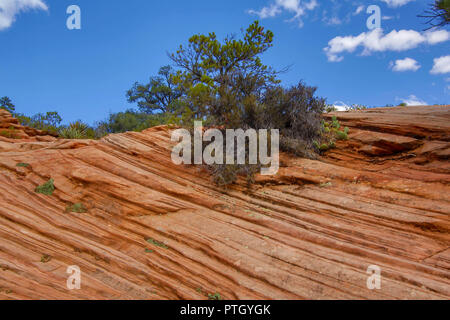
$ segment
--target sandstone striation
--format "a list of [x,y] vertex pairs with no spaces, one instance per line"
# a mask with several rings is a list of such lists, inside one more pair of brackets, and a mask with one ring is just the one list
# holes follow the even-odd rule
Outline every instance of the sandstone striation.
[[[0,299],[207,299],[209,294],[219,293],[224,299],[450,299],[450,106],[432,107],[387,108],[356,112],[335,113],[342,125],[350,127],[349,140],[340,142],[319,160],[311,160],[282,155],[282,167],[275,177],[260,177],[250,189],[243,181],[226,189],[216,187],[204,170],[194,166],[176,166],[171,161],[170,129],[163,126],[144,131],[110,135],[98,141],[58,139],[19,125],[9,114],[0,110],[0,129],[14,127],[18,135],[15,139],[0,136]],[[368,290],[367,285],[367,268],[372,265],[381,267],[381,290]],[[67,267],[74,265],[81,269],[81,290],[67,290]],[[34,188],[54,179],[55,190],[51,196],[36,193]],[[83,210],[72,210],[74,204],[82,204]]]

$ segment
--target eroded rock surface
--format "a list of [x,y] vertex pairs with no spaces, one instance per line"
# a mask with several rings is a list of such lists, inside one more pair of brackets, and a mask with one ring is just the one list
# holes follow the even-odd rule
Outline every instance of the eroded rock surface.
[[[218,293],[226,299],[450,299],[450,165],[448,160],[450,137],[450,106],[384,109],[336,114],[343,125],[350,128],[349,141],[340,142],[320,160],[298,159],[283,155],[283,166],[276,177],[256,179],[260,182],[249,189],[244,182],[224,190],[215,186],[206,172],[196,167],[174,165],[170,159],[170,130],[166,127],[156,127],[143,132],[111,135],[99,141],[74,141],[50,138],[39,141],[30,133],[23,139],[0,139],[0,299],[207,299],[209,294]],[[67,290],[67,266],[78,265],[82,273],[81,290]],[[382,271],[381,290],[367,289],[367,267],[378,265]],[[56,191],[50,196],[35,193],[35,188],[53,178]],[[86,210],[71,212],[71,205],[81,203]]]
[[13,142],[10,140],[16,140],[15,142],[19,142],[17,140],[36,141],[54,141],[55,137],[50,135],[49,133],[32,128],[21,125],[17,119],[13,118],[11,114],[4,109],[0,109],[0,152],[5,144],[1,142]]

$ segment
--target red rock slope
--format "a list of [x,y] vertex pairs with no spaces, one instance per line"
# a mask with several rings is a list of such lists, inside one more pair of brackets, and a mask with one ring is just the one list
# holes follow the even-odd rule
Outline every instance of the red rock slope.
[[[338,143],[338,147],[319,160],[283,158],[284,166],[276,177],[259,181],[250,191],[242,184],[226,190],[215,187],[206,173],[194,167],[176,166],[170,160],[170,131],[164,127],[156,127],[143,132],[111,135],[99,141],[83,141],[0,138],[0,299],[205,299],[210,294],[218,293],[226,299],[449,299],[450,295],[450,167],[448,159],[450,144],[450,106],[382,109],[337,114],[342,123],[350,127],[350,140]],[[81,290],[68,290],[66,268],[75,264],[81,268]],[[366,284],[370,264],[382,268],[381,290],[369,290]],[[37,194],[33,190],[51,178],[55,180],[56,189],[52,196]],[[66,212],[67,205],[81,202],[88,208],[86,213]],[[28,167],[16,165],[27,162]]]

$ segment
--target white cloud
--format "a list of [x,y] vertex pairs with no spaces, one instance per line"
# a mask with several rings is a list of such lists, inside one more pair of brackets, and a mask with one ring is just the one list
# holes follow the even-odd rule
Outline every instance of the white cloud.
[[359,5],[353,14],[354,15],[359,15],[365,8],[365,6],[364,5],[360,5],[360,7]]
[[428,44],[432,45],[449,40],[450,38],[450,32],[444,30],[432,31],[421,33],[414,30],[394,30],[385,35],[382,29],[378,28],[368,32],[364,32],[356,36],[338,36],[329,41],[328,46],[324,50],[327,55],[330,62],[338,62],[343,60],[342,53],[347,52],[352,53],[359,47],[363,48],[362,55],[368,55],[373,52],[395,51],[399,52],[412,49],[417,47],[421,44]]
[[417,106],[428,105],[428,103],[414,95],[410,95],[408,98],[400,99],[396,99],[401,101],[404,103],[408,106]]
[[259,11],[251,10],[247,11],[251,14],[255,14],[258,15],[261,19],[270,18],[268,17],[273,17],[281,13],[281,9],[277,6],[276,5],[272,5],[269,7],[264,7]]
[[425,35],[427,38],[428,43],[433,45],[438,43],[443,42],[450,40],[450,32],[449,32],[445,30],[438,30],[436,31],[430,31],[425,33]]
[[326,18],[322,20],[329,25],[338,25],[342,24],[342,20],[339,17],[335,16],[333,17],[332,17],[328,19]]
[[443,74],[450,73],[450,55],[446,56],[444,56],[437,58],[434,59],[434,64],[432,70],[430,71],[432,75],[433,74]]
[[392,70],[397,72],[412,71],[417,71],[421,66],[417,61],[411,58],[407,58],[403,59],[397,60],[395,62],[391,62],[391,66]]
[[336,101],[333,105],[334,108],[338,111],[348,111],[350,108],[350,106],[344,102],[340,101]]
[[38,9],[47,11],[48,9],[47,5],[45,4],[43,0],[0,0],[0,31],[9,28],[14,22],[17,15],[21,12],[32,9]]
[[257,15],[261,19],[269,18],[274,17],[280,14],[285,11],[295,14],[290,21],[298,20],[299,26],[303,25],[301,18],[308,11],[314,10],[318,5],[317,0],[311,0],[307,1],[301,0],[275,0],[275,2],[259,10],[248,10],[248,13]]
[[389,7],[394,8],[400,7],[407,4],[408,3],[413,1],[415,0],[380,0],[386,3]]

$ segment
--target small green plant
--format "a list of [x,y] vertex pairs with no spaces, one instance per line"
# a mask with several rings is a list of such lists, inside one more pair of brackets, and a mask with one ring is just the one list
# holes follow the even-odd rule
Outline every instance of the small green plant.
[[147,242],[159,247],[166,249],[168,249],[168,246],[161,242],[159,242],[153,239],[150,238],[146,240]]
[[320,144],[319,150],[321,151],[325,151],[329,150],[329,145],[325,143],[324,142],[321,146]]
[[85,137],[85,136],[84,132],[77,128],[67,127],[68,128],[64,128],[60,129],[59,134],[62,138],[69,139],[84,139]]
[[208,299],[211,300],[222,300],[222,298],[220,294],[218,293],[214,293],[216,294],[208,294]]
[[340,131],[336,131],[336,136],[338,140],[348,140],[348,134],[346,132]]
[[340,129],[341,126],[336,116],[333,116],[332,119],[332,127],[336,129]]
[[332,185],[332,183],[330,182],[326,182],[328,183],[322,183],[318,186],[321,188],[331,187]]
[[42,254],[41,261],[42,263],[46,263],[50,261],[52,258],[50,255],[46,254],[44,254],[43,256]]
[[43,185],[36,187],[35,192],[49,196],[51,196],[53,193],[55,189],[54,185],[54,181],[55,180],[51,179],[50,180],[43,184]]
[[407,103],[403,103],[405,102],[401,103],[397,106],[403,107],[406,107],[407,105]]
[[15,166],[20,167],[28,167],[31,166],[27,163],[19,163]]
[[12,139],[13,137],[14,139],[14,135],[10,132],[5,130],[1,130],[3,131],[0,131],[0,136],[1,136]]
[[66,211],[67,212],[81,213],[85,213],[87,212],[87,208],[85,207],[83,203],[75,203],[75,204],[67,206]]
[[153,253],[154,251],[150,249],[146,248],[145,251],[147,253]]

